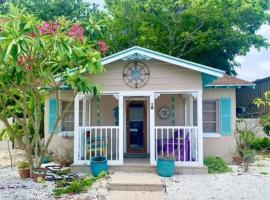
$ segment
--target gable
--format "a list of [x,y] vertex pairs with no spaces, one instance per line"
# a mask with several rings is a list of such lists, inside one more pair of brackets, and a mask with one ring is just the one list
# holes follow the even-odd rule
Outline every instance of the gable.
[[178,66],[155,59],[141,61],[148,67],[150,73],[150,77],[147,83],[143,86],[139,88],[132,88],[127,85],[123,79],[123,71],[126,65],[132,61],[117,60],[108,64],[104,65],[106,72],[99,74],[92,75],[85,72],[85,76],[89,77],[90,80],[101,86],[102,91],[130,91],[134,90],[151,91],[159,91],[164,90],[168,91],[177,90],[195,90],[202,89],[202,84],[201,73],[193,70]]

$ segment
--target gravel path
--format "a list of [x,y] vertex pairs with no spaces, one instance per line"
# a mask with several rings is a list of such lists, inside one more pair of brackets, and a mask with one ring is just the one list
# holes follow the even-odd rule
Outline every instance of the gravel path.
[[250,175],[252,174],[239,175],[231,173],[227,174],[213,175],[178,175],[173,178],[164,180],[167,186],[167,195],[165,195],[165,199],[170,200],[207,200],[211,199],[220,200],[270,200],[270,175]]

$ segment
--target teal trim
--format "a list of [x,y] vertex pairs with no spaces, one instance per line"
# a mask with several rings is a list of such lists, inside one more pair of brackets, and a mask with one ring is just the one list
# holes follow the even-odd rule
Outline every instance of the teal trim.
[[57,119],[58,108],[58,104],[57,99],[53,98],[49,99],[49,133],[51,134],[56,123]]
[[203,73],[201,73],[202,81],[203,86],[205,86],[211,83],[212,83],[218,79],[218,77],[211,75]]
[[[125,59],[136,54],[139,54],[143,56],[155,59],[175,65],[193,70],[219,77],[222,77],[225,73],[225,71],[221,70],[211,67],[197,63],[189,61],[175,57],[158,52],[148,49],[137,46],[134,46],[134,47],[118,52],[109,56],[103,58],[101,61],[102,64],[105,65],[120,59]],[[78,70],[78,67],[75,68],[71,69],[67,72],[71,74],[74,73]],[[57,80],[61,80],[61,76],[56,74],[55,79]],[[85,70],[80,72],[81,73],[85,72]]]
[[218,88],[233,89],[239,89],[243,87],[249,87],[255,89],[256,85],[257,84],[242,84],[226,85],[214,85],[208,84],[203,86],[205,87],[203,88],[215,88],[213,89]]
[[232,133],[232,105],[231,98],[221,98],[220,101],[220,131],[222,136],[230,136]]

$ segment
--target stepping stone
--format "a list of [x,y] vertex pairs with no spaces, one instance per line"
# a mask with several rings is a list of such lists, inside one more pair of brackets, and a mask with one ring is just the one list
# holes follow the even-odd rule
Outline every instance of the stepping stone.
[[113,191],[162,191],[164,187],[164,186],[159,176],[153,173],[131,173],[119,172],[115,172],[112,176],[111,174],[111,179],[108,185],[109,189]]
[[123,199],[132,200],[163,200],[163,192],[155,192],[137,191],[110,191],[108,196],[107,200],[119,200]]

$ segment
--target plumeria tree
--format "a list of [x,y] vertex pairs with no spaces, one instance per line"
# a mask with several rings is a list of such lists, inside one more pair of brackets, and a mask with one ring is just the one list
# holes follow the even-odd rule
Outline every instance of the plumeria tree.
[[[85,38],[84,30],[79,23],[73,23],[63,18],[59,18],[55,21],[45,22],[42,21],[11,4],[9,8],[9,13],[0,16],[0,119],[5,125],[11,137],[17,141],[21,149],[25,151],[29,165],[31,168],[40,166],[43,158],[54,135],[55,134],[51,134],[47,141],[43,143],[41,138],[42,104],[45,96],[49,93],[54,93],[58,102],[59,100],[59,93],[63,85],[71,87],[73,92],[73,99],[78,92],[97,94],[99,92],[98,88],[89,78],[85,78],[80,72],[85,71],[91,74],[99,73],[104,70],[100,61],[102,52],[104,53],[109,49],[104,42],[90,41]],[[64,111],[60,112],[59,107],[56,123],[51,133],[56,133],[58,129],[59,123],[72,104],[71,101]],[[12,126],[6,118],[13,117],[20,128],[20,132]],[[71,68],[78,69],[70,73]]]

